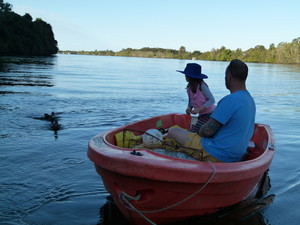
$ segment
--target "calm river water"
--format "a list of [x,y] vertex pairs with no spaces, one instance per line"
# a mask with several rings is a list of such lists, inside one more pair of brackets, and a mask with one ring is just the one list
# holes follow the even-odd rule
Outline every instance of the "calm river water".
[[[135,121],[153,116],[175,112],[184,113],[187,100],[185,89],[186,82],[182,74],[174,70],[183,70],[188,60],[137,58],[69,55],[58,55],[54,57],[36,58],[5,58],[11,61],[0,68],[0,120],[1,124],[0,137],[0,224],[61,225],[92,225],[101,224],[103,216],[100,211],[107,201],[108,194],[87,155],[87,146],[89,139],[101,132]],[[299,224],[300,218],[299,210],[300,204],[300,131],[300,65],[274,65],[249,63],[248,90],[252,93],[257,105],[256,122],[270,125],[277,139],[276,153],[269,172],[271,187],[267,195],[275,194],[274,200],[259,212],[260,222],[255,224],[267,224],[278,225],[285,224],[294,225]],[[229,62],[192,61],[200,63],[203,67],[203,72],[209,76],[207,82],[217,101],[228,92],[224,85],[224,71]],[[56,112],[61,128],[56,135],[51,129],[50,122],[39,118],[50,112]],[[246,224],[242,221],[236,224]]]

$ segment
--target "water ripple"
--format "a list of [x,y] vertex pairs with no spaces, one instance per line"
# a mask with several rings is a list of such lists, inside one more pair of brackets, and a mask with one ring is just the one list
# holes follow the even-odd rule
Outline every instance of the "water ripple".
[[80,164],[84,163],[84,160],[76,158],[63,158],[62,161],[64,164]]

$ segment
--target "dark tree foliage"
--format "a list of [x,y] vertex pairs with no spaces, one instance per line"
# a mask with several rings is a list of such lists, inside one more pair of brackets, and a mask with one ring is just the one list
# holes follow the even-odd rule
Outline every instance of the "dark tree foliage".
[[31,16],[27,13],[23,16],[18,15],[11,10],[12,6],[8,3],[4,3],[3,0],[0,0],[0,55],[15,55],[46,56],[58,53],[57,41],[54,38],[54,36],[51,25],[45,22],[41,19],[37,19],[33,21]]

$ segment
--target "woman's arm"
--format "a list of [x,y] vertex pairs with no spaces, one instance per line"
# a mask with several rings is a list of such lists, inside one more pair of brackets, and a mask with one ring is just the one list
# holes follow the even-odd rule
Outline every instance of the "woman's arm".
[[208,84],[202,83],[201,86],[201,90],[203,94],[206,98],[207,100],[207,102],[202,105],[207,108],[208,108],[215,103],[215,101],[214,97],[211,92],[208,86],[206,85]]

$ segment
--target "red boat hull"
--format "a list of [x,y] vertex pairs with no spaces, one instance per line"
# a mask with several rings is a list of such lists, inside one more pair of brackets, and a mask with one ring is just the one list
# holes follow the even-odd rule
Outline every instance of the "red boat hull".
[[191,116],[180,114],[167,114],[130,124],[111,131],[105,134],[96,136],[89,141],[88,156],[94,163],[96,170],[100,175],[107,190],[113,197],[115,203],[126,218],[133,224],[147,224],[151,221],[157,224],[162,224],[182,220],[189,217],[202,215],[215,212],[221,208],[235,204],[247,198],[255,189],[270,165],[274,154],[274,148],[275,140],[268,125],[256,124],[252,140],[256,146],[254,150],[259,154],[253,159],[235,163],[212,163],[179,159],[156,153],[145,149],[139,151],[142,155],[131,154],[132,149],[121,148],[116,146],[115,134],[125,129],[140,130],[144,131],[151,128],[167,128],[176,124],[184,128],[189,128]]

